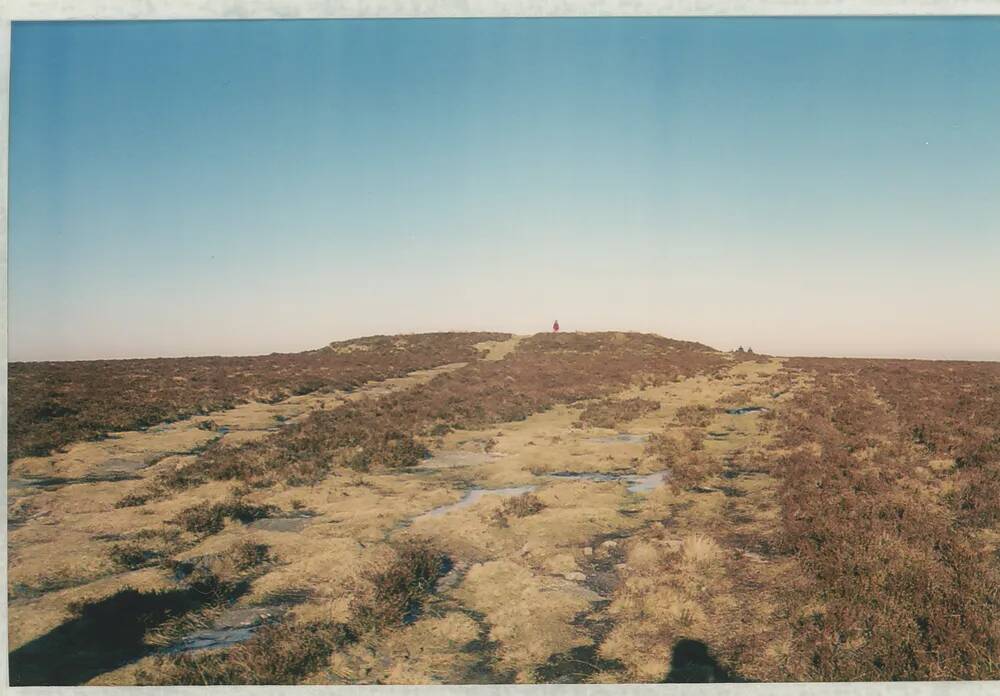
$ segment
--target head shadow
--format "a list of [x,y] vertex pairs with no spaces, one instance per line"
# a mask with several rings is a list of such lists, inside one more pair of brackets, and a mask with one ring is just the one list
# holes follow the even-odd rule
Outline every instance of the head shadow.
[[740,679],[721,666],[711,654],[707,645],[700,641],[685,638],[677,641],[674,645],[671,657],[670,670],[664,679],[664,683],[701,683],[724,682],[740,682],[745,680]]

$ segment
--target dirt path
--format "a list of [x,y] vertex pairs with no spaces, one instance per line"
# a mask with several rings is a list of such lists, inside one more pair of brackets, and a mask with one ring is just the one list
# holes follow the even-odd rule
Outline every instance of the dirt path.
[[524,335],[515,335],[508,339],[503,341],[489,341],[476,344],[476,349],[488,351],[482,359],[488,361],[498,361],[503,359],[508,355],[515,350],[518,344],[528,336]]

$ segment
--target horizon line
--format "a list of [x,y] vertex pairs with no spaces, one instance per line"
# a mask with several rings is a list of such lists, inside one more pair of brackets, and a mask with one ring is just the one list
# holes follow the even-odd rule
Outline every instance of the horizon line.
[[[141,360],[173,360],[217,358],[249,358],[299,354],[319,351],[337,343],[348,343],[369,338],[411,336],[454,333],[462,334],[481,333],[497,333],[508,334],[512,337],[530,337],[557,333],[552,331],[541,331],[533,333],[520,333],[512,331],[452,329],[448,330],[409,331],[394,333],[375,333],[335,339],[317,347],[286,351],[226,353],[175,354],[81,357],[50,359],[9,359],[9,345],[7,365],[23,364],[126,361]],[[810,352],[783,354],[759,350],[752,353],[758,356],[783,359],[806,358],[839,360],[883,360],[933,362],[979,363],[1000,363],[1000,358],[985,358],[919,357],[884,354],[877,355],[853,354],[840,355]],[[610,329],[594,330],[559,330],[559,334],[630,333],[656,336],[670,340],[701,344],[715,353],[737,353],[737,348],[721,349],[698,340],[689,338],[678,338],[652,331]]]

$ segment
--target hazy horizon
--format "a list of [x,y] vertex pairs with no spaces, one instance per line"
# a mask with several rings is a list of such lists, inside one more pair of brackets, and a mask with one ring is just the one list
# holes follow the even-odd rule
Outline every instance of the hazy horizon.
[[202,355],[245,355],[304,350],[364,335],[456,330],[544,332],[557,317],[564,330],[626,330],[652,332],[728,350],[740,345],[777,355],[1000,360],[1000,272],[1000,22],[998,18],[684,19],[354,20],[222,22],[14,23],[12,30],[8,256],[10,361]]

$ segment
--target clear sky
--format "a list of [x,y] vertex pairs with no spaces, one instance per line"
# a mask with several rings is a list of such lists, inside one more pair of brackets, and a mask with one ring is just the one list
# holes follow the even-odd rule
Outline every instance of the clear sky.
[[1000,359],[1000,19],[590,19],[95,23],[14,23],[12,38],[9,259],[10,358],[16,360],[258,353],[307,349],[357,335],[437,330],[545,331],[557,317],[565,330],[628,329],[778,354]]

